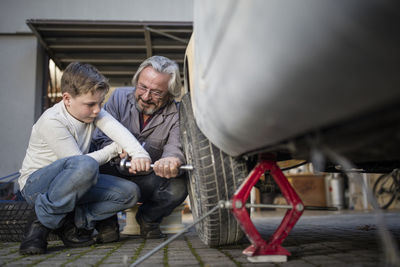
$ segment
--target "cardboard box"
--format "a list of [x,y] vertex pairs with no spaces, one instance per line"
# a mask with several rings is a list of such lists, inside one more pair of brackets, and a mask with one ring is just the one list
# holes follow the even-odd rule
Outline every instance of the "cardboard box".
[[327,206],[326,199],[325,184],[325,180],[324,175],[304,174],[296,174],[287,176],[288,180],[295,190],[303,202],[305,206],[314,206],[325,207]]

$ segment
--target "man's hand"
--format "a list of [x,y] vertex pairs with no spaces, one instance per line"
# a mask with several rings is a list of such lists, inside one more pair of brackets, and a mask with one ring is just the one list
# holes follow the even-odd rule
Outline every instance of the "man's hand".
[[154,163],[154,165],[153,169],[156,175],[161,176],[159,177],[170,178],[178,176],[179,168],[182,164],[179,158],[173,157],[165,157],[167,158],[162,158]]
[[129,169],[129,173],[131,173],[135,174],[139,172],[147,172],[150,170],[150,166],[151,160],[148,158],[138,157],[140,158],[132,158],[131,161],[131,166]]

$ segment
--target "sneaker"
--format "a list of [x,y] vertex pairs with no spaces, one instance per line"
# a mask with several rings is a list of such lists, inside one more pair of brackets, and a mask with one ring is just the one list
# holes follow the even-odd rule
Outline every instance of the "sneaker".
[[119,233],[119,228],[118,219],[117,215],[113,216],[101,221],[97,221],[95,229],[99,232],[98,233],[96,237],[96,242],[99,243],[107,243],[114,242],[118,241],[120,236]]
[[140,228],[140,234],[143,238],[150,239],[157,239],[166,237],[166,234],[163,234],[160,229],[160,224],[158,223],[153,223],[145,222],[143,218],[140,213],[141,212],[137,212],[136,217],[137,223],[139,224]]

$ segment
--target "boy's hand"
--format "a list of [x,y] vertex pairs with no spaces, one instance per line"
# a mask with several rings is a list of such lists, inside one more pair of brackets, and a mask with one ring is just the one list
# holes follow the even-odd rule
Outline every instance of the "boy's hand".
[[122,151],[119,155],[120,158],[122,159],[128,156],[127,152],[124,150],[122,150]]
[[131,161],[131,166],[129,169],[129,173],[131,173],[135,174],[139,172],[147,172],[150,170],[150,166],[151,160],[148,158],[142,158],[138,157],[140,158],[132,158]]
[[156,174],[161,177],[168,178],[176,177],[178,175],[179,169],[179,168],[182,164],[179,158],[173,157],[165,157],[167,158],[162,158],[154,163],[154,165],[153,169]]

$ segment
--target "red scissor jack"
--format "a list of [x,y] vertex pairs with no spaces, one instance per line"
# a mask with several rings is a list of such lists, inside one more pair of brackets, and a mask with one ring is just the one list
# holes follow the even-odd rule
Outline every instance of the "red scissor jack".
[[[232,212],[246,234],[252,245],[245,249],[242,253],[248,256],[248,260],[254,262],[278,262],[287,261],[287,256],[291,255],[289,251],[282,247],[281,245],[304,211],[304,206],[301,200],[280,169],[277,165],[275,161],[267,160],[263,160],[258,163],[234,195],[232,199]],[[252,222],[246,208],[246,203],[252,188],[266,171],[269,171],[271,175],[279,187],[285,199],[290,206],[277,230],[272,235],[268,242],[263,239]]]

